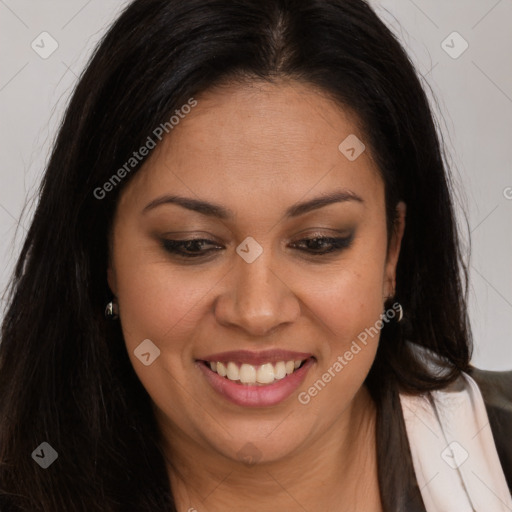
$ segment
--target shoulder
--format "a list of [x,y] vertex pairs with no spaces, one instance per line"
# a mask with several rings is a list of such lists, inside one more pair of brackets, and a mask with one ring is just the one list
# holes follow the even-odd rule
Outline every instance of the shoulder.
[[472,367],[468,372],[478,385],[480,390],[487,405],[502,408],[512,413],[512,370],[506,371],[491,371],[479,369]]
[[467,373],[477,384],[481,392],[488,416],[490,425],[500,461],[509,487],[512,492],[512,444],[510,441],[510,434],[512,431],[512,370],[508,371],[493,371],[483,370],[472,367]]

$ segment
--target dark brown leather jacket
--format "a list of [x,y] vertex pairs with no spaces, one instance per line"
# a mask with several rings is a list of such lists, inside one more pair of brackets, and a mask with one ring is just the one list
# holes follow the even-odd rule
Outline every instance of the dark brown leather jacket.
[[[496,372],[473,368],[468,372],[478,385],[483,397],[499,458],[510,490],[512,495],[512,371]],[[409,481],[404,483],[407,490],[407,501],[400,512],[426,512],[414,472],[410,472]],[[406,454],[407,459],[403,462],[412,468],[411,451]]]

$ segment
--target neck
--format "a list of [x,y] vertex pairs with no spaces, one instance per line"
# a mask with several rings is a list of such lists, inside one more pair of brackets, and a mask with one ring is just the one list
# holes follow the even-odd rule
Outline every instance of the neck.
[[228,458],[193,441],[184,433],[164,428],[163,444],[168,462],[168,469],[171,487],[178,512],[207,510],[213,512],[236,510],[272,512],[276,509],[317,512],[328,510],[339,512],[382,512],[377,474],[375,430],[376,407],[364,385],[359,391],[337,422],[320,435],[313,435],[292,453],[276,461],[249,464]]

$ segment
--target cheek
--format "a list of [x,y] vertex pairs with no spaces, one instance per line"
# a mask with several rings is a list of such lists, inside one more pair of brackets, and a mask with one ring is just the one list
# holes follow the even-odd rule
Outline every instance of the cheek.
[[[340,279],[338,285],[321,294],[309,296],[309,306],[313,313],[320,321],[316,320],[316,325],[322,327],[324,343],[317,357],[319,370],[322,374],[330,370],[331,375],[339,375],[332,389],[338,389],[342,397],[355,391],[360,385],[374,360],[380,335],[379,320],[383,311],[380,288],[375,286],[375,282],[371,283],[365,282],[367,274],[349,273]],[[325,379],[330,379],[329,375],[325,375]]]
[[124,338],[131,357],[135,348],[145,339],[151,339],[159,348],[176,352],[180,350],[179,341],[183,337],[179,333],[188,332],[196,323],[193,318],[212,285],[208,286],[207,280],[201,278],[204,274],[204,270],[180,267],[172,263],[164,251],[156,248],[154,242],[144,240],[137,231],[130,226],[120,223],[116,234],[113,257],[121,322]]
[[312,408],[312,414],[322,414],[326,425],[331,424],[348,405],[361,387],[375,359],[382,323],[380,319],[383,312],[382,288],[384,259],[371,257],[379,252],[369,252],[367,257],[363,258],[361,253],[347,260],[345,266],[337,271],[335,275],[323,282],[316,281],[315,286],[308,294],[308,305],[317,320],[315,325],[322,326],[325,340],[318,356],[318,367],[308,386],[299,394],[298,399],[301,404]]
[[307,305],[328,329],[327,334],[329,338],[335,340],[333,350],[343,349],[345,345],[349,344],[362,333],[376,324],[383,312],[384,300],[382,294],[384,278],[386,241],[384,237],[374,237],[372,242],[361,242],[343,261],[337,268],[324,275],[318,274],[308,283],[306,295]]
[[346,269],[326,287],[310,297],[312,304],[316,304],[315,308],[335,331],[344,330],[349,327],[355,327],[366,325],[367,320],[372,320],[382,312],[383,303],[382,294],[382,288],[383,272],[381,268],[370,269],[367,265],[364,270],[358,268]]
[[[201,279],[199,271],[193,274],[188,270],[183,270],[173,266],[163,257],[158,261],[151,257],[136,263],[119,260],[119,284],[118,288],[121,325],[126,346],[132,365],[142,384],[158,407],[163,410],[179,425],[182,420],[172,411],[185,411],[189,406],[189,393],[183,393],[183,384],[189,377],[194,341],[200,321],[207,313],[205,306],[209,291],[216,282],[208,283],[206,279]],[[143,365],[136,355],[137,347],[146,339],[150,340],[161,350],[157,360],[148,366]],[[190,428],[191,424],[184,422],[182,428]]]
[[[159,346],[167,345],[168,340],[180,340],[183,334],[197,325],[197,317],[208,292],[212,287],[205,279],[201,279],[198,273],[193,273],[189,269],[181,270],[164,261],[142,261],[136,265],[120,265],[122,270],[119,281],[119,304],[123,329],[128,346],[144,338],[154,339]],[[178,349],[175,342],[172,344]]]

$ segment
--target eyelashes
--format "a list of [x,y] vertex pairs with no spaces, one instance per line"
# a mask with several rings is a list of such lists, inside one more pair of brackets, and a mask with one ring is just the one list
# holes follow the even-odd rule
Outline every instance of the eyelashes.
[[[197,239],[179,240],[175,240],[165,239],[161,241],[165,250],[174,255],[177,255],[182,257],[193,258],[204,257],[205,255],[222,249],[215,242],[205,239],[195,238]],[[199,249],[205,245],[212,245],[216,248],[205,251]],[[183,252],[187,250],[192,252]]]
[[[328,237],[322,236],[302,239],[292,245],[296,246],[300,243],[308,245],[309,243],[309,249],[300,249],[312,255],[324,255],[339,252],[350,247],[353,239],[353,235],[346,237]],[[321,249],[327,245],[328,249]]]
[[[351,246],[354,237],[353,233],[346,237],[337,237],[315,236],[299,240],[292,243],[291,246],[301,252],[314,257],[319,256],[333,255],[347,249]],[[217,252],[224,249],[215,242],[207,239],[197,238],[182,240],[162,239],[162,247],[169,253],[179,258],[193,258],[198,259],[210,256],[215,252]],[[210,248],[205,250],[205,246]]]

